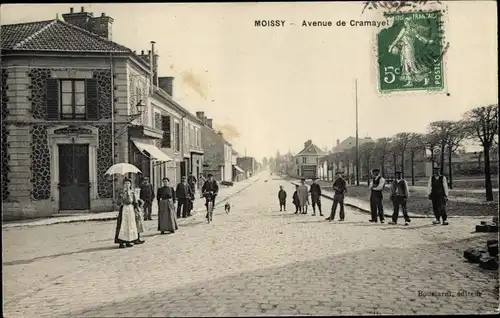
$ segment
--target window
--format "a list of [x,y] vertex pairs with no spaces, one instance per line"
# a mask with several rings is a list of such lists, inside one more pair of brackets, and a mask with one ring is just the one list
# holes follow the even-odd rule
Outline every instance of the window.
[[163,137],[161,143],[161,147],[164,148],[171,148],[171,117],[169,116],[161,116],[161,128],[163,131]]
[[175,151],[178,152],[180,151],[180,124],[181,123],[177,122],[175,124],[175,132],[174,130],[175,138]]
[[191,146],[195,146],[195,140],[194,127],[192,126],[190,126],[190,135],[189,140],[190,138],[190,144]]
[[60,83],[60,105],[61,119],[86,119],[87,115],[86,103],[85,84],[85,80],[61,80]]
[[303,157],[302,159],[303,163],[307,163],[307,157]]
[[295,160],[296,164],[299,164],[299,158],[295,158],[297,159]]
[[197,142],[197,146],[200,147],[201,147],[201,131],[199,128],[197,131],[197,137],[198,135]]

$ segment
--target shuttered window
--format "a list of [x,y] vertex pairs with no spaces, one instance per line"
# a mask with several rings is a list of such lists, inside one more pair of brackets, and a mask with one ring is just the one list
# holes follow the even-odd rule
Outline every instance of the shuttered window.
[[161,147],[164,148],[171,148],[171,117],[169,116],[161,116],[161,128],[163,131],[163,137],[161,143]]
[[97,80],[93,79],[82,80],[68,79],[61,80],[53,79],[47,79],[47,97],[46,101],[47,113],[47,120],[88,120],[97,120],[99,116],[97,84]]

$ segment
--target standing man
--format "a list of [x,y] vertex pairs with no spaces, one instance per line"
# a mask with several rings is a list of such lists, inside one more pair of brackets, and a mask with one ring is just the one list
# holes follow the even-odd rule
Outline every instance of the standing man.
[[384,223],[383,198],[383,191],[385,183],[385,179],[380,175],[380,169],[376,168],[372,170],[372,174],[374,177],[372,180],[372,184],[370,188],[371,193],[370,195],[370,199],[371,217],[370,222],[377,222],[377,214],[380,221],[380,223]]
[[310,187],[309,191],[311,195],[311,197],[313,212],[312,216],[316,216],[316,206],[317,204],[319,210],[320,216],[323,216],[321,206],[321,188],[319,184],[317,184],[317,178],[313,178],[313,182]]
[[149,177],[143,177],[143,182],[140,186],[140,194],[139,196],[142,201],[144,201],[143,208],[144,216],[144,220],[152,220],[152,203],[155,198],[155,194],[154,191],[153,186],[150,182],[150,181]]
[[442,219],[442,225],[448,225],[447,218],[446,208],[446,204],[448,200],[448,195],[449,191],[448,189],[447,180],[445,176],[441,175],[439,167],[433,167],[433,176],[431,176],[428,183],[427,190],[428,197],[432,202],[433,211],[436,219],[433,223],[434,225],[440,224]]
[[191,193],[192,195],[190,199],[189,200],[189,211],[188,216],[191,216],[191,212],[193,209],[193,204],[195,199],[196,185],[197,181],[191,171],[190,173],[187,180],[187,181],[191,189]]
[[405,226],[408,226],[410,222],[410,219],[407,212],[407,199],[409,195],[409,191],[408,184],[406,180],[402,178],[402,172],[397,170],[396,174],[396,178],[393,182],[391,188],[391,200],[393,204],[394,211],[392,217],[392,222],[388,223],[396,226],[399,215],[399,207],[401,206],[403,211],[403,215],[405,220]]
[[307,210],[309,195],[308,188],[306,184],[305,186],[305,178],[301,178],[301,183],[297,189],[297,192],[299,201],[299,205],[301,210],[301,214],[307,214]]
[[185,176],[181,176],[181,182],[177,185],[176,192],[176,196],[178,204],[177,207],[177,218],[186,218],[189,212],[189,201],[192,195],[190,186],[188,184]]
[[280,206],[280,210],[281,212],[284,208],[284,211],[286,211],[286,202],[287,194],[285,190],[284,190],[282,185],[280,185],[280,189],[278,193],[278,197]]
[[333,221],[335,217],[337,207],[340,203],[340,221],[344,221],[345,216],[344,211],[344,200],[345,194],[347,190],[347,184],[346,180],[342,176],[342,172],[338,171],[340,172],[336,172],[336,179],[333,184],[334,198],[330,216],[325,220]]

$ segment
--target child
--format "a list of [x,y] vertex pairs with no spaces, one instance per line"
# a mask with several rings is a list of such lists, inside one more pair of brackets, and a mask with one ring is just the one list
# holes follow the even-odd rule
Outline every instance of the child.
[[283,186],[281,185],[280,184],[280,189],[278,193],[278,197],[280,206],[280,211],[282,211],[282,208],[285,212],[286,210],[286,200],[287,194],[285,190],[283,190]]
[[296,185],[296,187],[295,191],[293,195],[293,204],[295,205],[296,209],[295,213],[293,214],[298,214],[301,209],[300,206],[298,195],[297,193],[298,185]]

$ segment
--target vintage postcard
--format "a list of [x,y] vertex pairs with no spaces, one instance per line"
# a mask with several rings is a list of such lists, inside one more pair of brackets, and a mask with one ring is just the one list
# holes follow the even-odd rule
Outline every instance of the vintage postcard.
[[498,248],[498,199],[499,195],[497,5],[494,1],[428,1],[365,1],[287,2],[5,4],[1,6],[1,173],[3,252],[3,313],[5,317],[146,317],[444,315],[499,313]]

